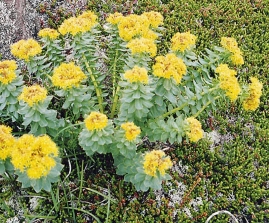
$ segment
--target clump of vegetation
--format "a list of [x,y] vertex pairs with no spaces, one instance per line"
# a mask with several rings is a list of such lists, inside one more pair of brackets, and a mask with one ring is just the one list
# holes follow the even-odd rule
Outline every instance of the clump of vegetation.
[[[97,34],[95,39],[84,38],[74,30],[68,35],[59,38],[57,32],[50,33],[50,40],[45,32],[40,34],[44,56],[32,60],[32,56],[25,58],[27,67],[24,78],[17,78],[13,85],[14,95],[7,94],[6,100],[13,102],[6,108],[6,112],[1,118],[3,123],[20,122],[21,126],[13,126],[16,137],[22,134],[21,129],[36,135],[47,133],[57,142],[64,167],[60,181],[53,185],[49,193],[43,191],[35,194],[42,197],[38,201],[39,205],[34,209],[28,208],[28,199],[19,194],[19,206],[24,208],[24,220],[44,219],[47,221],[60,222],[64,220],[78,222],[92,221],[101,222],[175,222],[204,222],[210,214],[216,211],[226,209],[243,221],[260,222],[268,220],[268,156],[265,151],[268,146],[268,103],[264,98],[268,95],[265,57],[261,56],[257,59],[259,48],[268,49],[262,44],[250,41],[256,32],[244,32],[246,26],[251,29],[253,21],[264,24],[263,14],[269,12],[262,2],[223,2],[221,10],[215,3],[190,1],[180,4],[176,1],[159,3],[152,1],[141,1],[133,6],[108,1],[106,5],[88,1],[87,9],[98,10],[103,19],[107,18],[110,12],[119,11],[129,18],[128,14],[134,11],[141,15],[144,11],[159,11],[164,17],[164,29],[154,30],[161,40],[156,53],[165,55],[168,50],[175,53],[187,66],[188,74],[194,75],[190,80],[187,75],[177,76],[173,75],[161,76],[159,63],[165,62],[167,56],[157,57],[155,64],[149,55],[141,54],[135,43],[127,36],[119,35],[113,44],[106,46],[106,38],[99,42],[94,41],[107,31],[111,37],[115,37],[116,23],[110,22],[104,31],[98,26],[92,34]],[[135,150],[140,154],[154,147],[164,149],[171,158],[175,167],[170,171],[171,179],[170,183],[158,182],[159,191],[135,192],[144,188],[131,177],[142,179],[140,174],[121,171],[133,165],[130,161],[129,152],[124,148],[131,145],[132,139],[138,146]],[[68,73],[65,67],[60,66],[64,62],[74,61],[88,77],[89,81],[84,82],[83,75],[74,85],[82,83],[88,85],[92,82],[91,89],[70,90],[55,78],[47,78],[54,67],[60,67],[59,72]],[[25,101],[18,104],[16,99],[22,92],[23,81],[30,85],[35,82],[47,88],[51,97],[45,98],[46,104],[34,109]],[[148,118],[161,116],[157,108],[155,110],[146,103],[150,99],[129,101],[135,97],[132,92],[137,92],[135,88],[125,91],[121,89],[137,85],[140,95],[155,78],[166,80],[162,84],[157,82],[156,95],[151,100],[167,106],[161,121],[150,120],[147,126]],[[101,148],[98,140],[93,139],[99,137],[104,145],[110,143],[109,133],[113,134],[112,125],[120,124],[129,119],[134,123],[125,123],[116,135],[124,140],[119,143],[120,154],[99,155],[94,152],[107,153],[109,148]],[[53,8],[49,25],[57,29],[64,20],[79,15],[85,8],[70,13],[66,11],[58,15],[59,19],[53,17],[57,11],[57,0],[52,5],[40,6],[44,13]],[[221,140],[216,143],[213,136],[214,145],[205,139],[191,144],[186,138],[194,142],[198,141],[202,127],[209,132],[213,130]],[[21,185],[14,182],[13,175],[9,174],[4,180],[5,199],[11,196],[12,188]],[[180,51],[183,45],[171,47],[170,40],[184,38],[179,36],[183,33],[191,38],[187,50]],[[233,78],[235,73],[239,74],[241,83],[260,73],[259,80],[252,78],[250,84],[239,85],[236,78],[232,89],[225,80]],[[181,99],[180,104],[173,104],[177,97],[175,86],[186,85],[189,91]],[[222,47],[216,47],[201,54],[197,53],[212,45],[220,45],[221,36],[235,37],[238,41],[239,49],[234,39],[228,38],[230,45],[222,38]],[[134,107],[141,106],[153,111],[152,114],[132,112],[130,116],[127,111],[133,104]],[[216,93],[209,97],[214,90],[202,94],[199,85],[204,89],[208,81],[215,87],[221,82]],[[16,212],[3,202],[0,207],[5,213],[2,218],[15,216]],[[96,59],[95,46],[103,47],[109,58]],[[145,72],[136,67],[134,61],[142,65],[148,70],[155,66],[150,73],[156,77],[146,78]],[[148,169],[148,175],[163,174],[163,167],[155,166]],[[87,54],[83,47],[89,40],[93,45],[92,54]],[[171,94],[159,91],[163,85],[167,86],[169,80]],[[214,216],[218,222],[227,222],[229,216]],[[13,167],[6,161],[5,167],[6,173],[12,173]],[[200,115],[201,124],[192,118],[187,120],[189,113],[195,118]],[[172,192],[176,189],[182,192],[177,200]],[[96,74],[101,71],[111,74],[104,78]],[[243,109],[256,110],[253,116],[243,111]],[[121,100],[114,96],[121,91],[125,98]],[[219,100],[219,94],[226,95],[230,100]],[[218,111],[214,111],[212,100],[216,100]],[[151,47],[147,52],[155,56],[155,49]],[[188,97],[190,104],[184,105],[184,97]],[[241,24],[239,29],[233,29],[232,24]],[[33,184],[37,192],[41,184]],[[249,51],[252,45],[257,55]],[[181,171],[180,165],[186,166],[186,171]],[[262,97],[260,81],[264,84]],[[123,47],[128,40],[129,50]],[[55,55],[46,60],[45,55]],[[99,109],[100,113],[88,114]],[[201,74],[201,80],[193,84]],[[183,183],[185,189],[177,189]],[[120,78],[114,73],[123,73]],[[250,19],[247,12],[254,14]],[[126,83],[118,82],[121,77]],[[91,159],[85,157],[85,153],[91,156]],[[51,82],[56,83],[55,87],[51,87]],[[102,121],[91,124],[96,119]],[[20,177],[25,183],[28,179]],[[137,136],[142,134],[143,141]],[[27,193],[31,193],[31,189],[26,189]],[[91,98],[94,102],[86,103]],[[131,181],[135,186],[124,181]],[[220,78],[213,82],[215,76]],[[181,124],[185,120],[186,127]],[[226,24],[225,29],[219,28]],[[118,48],[118,54],[113,53]],[[116,165],[113,167],[113,157]],[[170,162],[165,162],[168,168]],[[93,70],[93,77],[89,69]],[[167,159],[161,155],[163,161]],[[39,97],[36,102],[42,101]],[[92,141],[90,146],[87,140]],[[239,9],[241,18],[237,13]],[[41,208],[46,203],[46,208]]]

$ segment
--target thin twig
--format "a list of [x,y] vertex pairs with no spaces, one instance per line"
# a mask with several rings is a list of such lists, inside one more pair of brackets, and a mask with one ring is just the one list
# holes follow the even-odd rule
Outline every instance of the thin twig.
[[185,194],[180,204],[180,208],[181,207],[185,204],[184,203],[189,200],[188,198],[194,189],[197,185],[198,184],[199,184],[201,180],[200,176],[194,183],[187,194]]

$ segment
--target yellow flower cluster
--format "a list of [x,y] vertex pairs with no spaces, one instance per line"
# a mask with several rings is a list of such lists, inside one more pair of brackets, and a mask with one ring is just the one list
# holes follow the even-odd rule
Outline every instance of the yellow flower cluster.
[[26,40],[21,40],[11,45],[11,51],[12,55],[20,59],[22,59],[26,61],[29,61],[30,58],[42,52],[42,49],[38,42],[33,39],[30,39]]
[[155,43],[154,44],[154,40],[141,37],[142,38],[136,38],[130,41],[127,45],[127,47],[131,50],[132,54],[147,53],[149,53],[151,57],[154,57],[156,55],[157,51],[157,47]]
[[93,26],[97,24],[97,17],[94,13],[90,11],[86,11],[81,15],[77,17],[72,17],[65,20],[60,26],[58,30],[62,35],[67,35],[65,34],[69,33],[74,36],[81,32],[82,33],[89,31],[90,31]]
[[158,37],[158,36],[154,31],[150,30],[147,31],[149,32],[143,33],[142,37],[150,40],[154,40],[153,41],[157,39]]
[[11,135],[12,129],[9,127],[4,125],[0,125],[0,158],[1,160],[5,160],[6,158],[10,157],[10,154],[14,146],[15,142],[15,138]]
[[165,157],[165,153],[164,152],[160,150],[155,150],[157,151],[152,151],[145,154],[143,166],[145,174],[155,177],[157,173],[156,174],[157,170],[161,175],[164,175],[166,170],[167,170],[173,166],[171,165],[173,165],[171,160],[170,157]]
[[163,24],[163,17],[159,12],[151,11],[149,12],[145,12],[141,15],[143,15],[147,16],[148,19],[150,24],[153,28],[157,28],[158,26]]
[[87,77],[83,72],[80,67],[75,65],[74,62],[69,62],[71,63],[63,63],[58,67],[54,69],[52,78],[51,78],[53,85],[59,87],[63,89],[71,88],[74,86],[79,86],[79,85],[83,80],[87,78]]
[[1,83],[6,85],[13,81],[16,77],[16,75],[15,70],[17,69],[17,65],[15,61],[13,60],[6,60],[1,62],[0,63],[0,81]]
[[84,121],[85,123],[86,128],[91,131],[95,130],[99,130],[103,129],[107,126],[108,122],[108,119],[106,115],[98,112],[91,112],[90,115],[87,116]]
[[150,24],[148,19],[147,16],[143,15],[139,16],[139,15],[132,14],[121,18],[118,24],[119,33],[120,37],[126,41],[130,41],[133,37],[141,35],[144,33],[146,33],[149,29]]
[[121,126],[121,128],[125,130],[125,136],[128,141],[132,141],[136,139],[136,138],[141,132],[140,127],[136,126],[133,122],[126,122],[128,123],[123,123]]
[[159,56],[155,58],[156,62],[153,66],[153,74],[158,77],[162,77],[168,79],[172,78],[172,76],[178,85],[180,83],[183,76],[186,73],[187,69],[182,59],[178,58],[175,54],[171,53],[170,53],[165,56]]
[[38,32],[38,36],[41,37],[45,38],[46,37],[47,37],[53,40],[56,39],[58,39],[56,38],[60,35],[57,30],[48,28],[45,28],[43,29]]
[[188,123],[189,127],[188,127],[189,129],[190,130],[186,132],[186,134],[191,142],[196,142],[202,138],[203,136],[203,132],[201,124],[198,120],[193,117],[189,117],[191,118],[187,118],[186,120]]
[[35,104],[36,104],[41,101],[42,102],[46,99],[47,95],[47,90],[39,85],[34,85],[32,86],[28,86],[30,87],[25,86],[22,91],[22,92],[18,98],[18,99],[23,101],[25,102],[31,107]]
[[257,109],[260,103],[260,98],[262,94],[262,91],[263,85],[257,78],[253,77],[250,78],[250,79],[252,83],[250,84],[249,89],[249,96],[243,103],[243,107],[245,110],[249,110],[253,111]]
[[122,13],[115,12],[114,14],[110,14],[107,18],[106,21],[114,25],[118,24],[123,17]]
[[241,91],[240,86],[236,77],[236,71],[234,70],[229,69],[227,64],[221,64],[216,68],[215,72],[219,74],[220,88],[224,90],[226,94],[230,99],[231,101],[235,101],[240,93]]
[[144,68],[139,67],[137,66],[133,66],[135,67],[131,70],[127,70],[124,74],[124,78],[128,80],[131,83],[136,82],[140,82],[144,84],[148,84],[149,79],[147,70]]
[[226,37],[222,37],[221,39],[221,43],[222,47],[226,49],[233,54],[232,55],[230,58],[231,59],[233,64],[236,65],[240,65],[244,64],[244,61],[241,50],[240,50],[236,41],[234,38]]
[[187,49],[190,49],[194,44],[195,46],[195,42],[197,38],[197,37],[192,34],[189,33],[191,32],[187,32],[183,33],[177,33],[172,37],[171,42],[171,49],[174,51],[179,51],[183,52]]
[[21,173],[26,171],[27,175],[30,179],[38,179],[49,174],[50,170],[57,164],[54,158],[58,156],[58,149],[55,143],[51,140],[49,136],[45,135],[37,137],[29,134],[25,134],[18,139],[11,152],[11,162],[16,170],[17,168]]
[[141,15],[136,15],[132,14],[127,16],[122,16],[121,14],[117,13],[110,15],[107,20],[109,22],[112,24],[118,24],[119,33],[120,37],[126,41],[130,41],[133,37],[141,36],[145,38],[157,39],[157,35],[151,30],[150,31],[150,26],[154,27],[152,28],[157,28],[159,25],[163,23],[163,18],[161,14],[157,12],[152,11],[150,12],[146,12]]

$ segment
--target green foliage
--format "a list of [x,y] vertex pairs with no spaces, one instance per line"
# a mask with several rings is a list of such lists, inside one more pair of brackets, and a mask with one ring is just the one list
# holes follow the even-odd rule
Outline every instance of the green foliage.
[[7,85],[0,83],[0,92],[1,96],[0,103],[0,114],[1,118],[5,118],[9,119],[11,116],[12,121],[14,121],[18,119],[19,117],[18,111],[19,105],[17,98],[21,92],[24,82],[22,77],[17,77],[13,82]]
[[[211,213],[223,209],[229,210],[239,218],[253,222],[268,222],[268,187],[266,183],[268,179],[268,157],[267,153],[269,128],[268,97],[268,46],[267,42],[268,8],[266,1],[226,1],[216,2],[208,0],[202,2],[194,0],[188,1],[160,1],[143,0],[139,1],[138,7],[121,1],[107,1],[106,5],[98,1],[88,1],[88,9],[94,10],[104,17],[113,10],[127,13],[134,10],[139,14],[143,12],[152,10],[161,12],[165,18],[163,34],[158,48],[161,55],[167,52],[169,47],[168,41],[176,31],[184,32],[189,30],[198,37],[196,48],[197,52],[215,45],[219,45],[220,36],[231,36],[238,40],[238,44],[244,53],[245,65],[241,68],[237,68],[240,74],[240,79],[244,81],[252,75],[259,76],[264,85],[260,108],[250,115],[242,112],[239,103],[233,103],[217,101],[206,108],[202,107],[214,98],[208,93],[209,88],[201,87],[204,81],[209,82],[214,75],[210,70],[214,70],[215,66],[211,61],[219,60],[220,49],[206,50],[207,54],[200,57],[193,55],[198,64],[190,59],[183,59],[190,70],[189,75],[184,76],[184,94],[180,98],[183,104],[187,103],[180,112],[176,110],[164,120],[152,119],[145,128],[151,141],[160,140],[164,142],[168,141],[175,144],[178,148],[169,153],[175,161],[180,160],[189,167],[187,174],[171,173],[172,182],[183,182],[190,190],[184,193],[186,200],[175,207],[168,206],[169,198],[163,198],[161,207],[157,205],[154,193],[146,193],[136,192],[131,184],[123,183],[122,178],[115,176],[110,155],[105,157],[94,155],[93,159],[98,160],[90,171],[84,174],[89,174],[86,188],[108,185],[111,189],[111,193],[118,201],[110,206],[109,219],[106,205],[101,205],[94,192],[82,195],[77,201],[74,197],[79,197],[78,182],[69,188],[61,185],[61,191],[54,189],[61,203],[55,206],[50,213],[46,213],[54,204],[43,201],[45,208],[36,210],[36,214],[44,213],[46,221],[61,222],[65,220],[79,222],[85,222],[90,213],[94,213],[102,223],[108,218],[108,222],[204,222]],[[182,145],[184,123],[181,114],[195,114],[201,110],[209,111],[217,105],[219,111],[211,114],[209,120],[207,114],[201,114],[204,119],[203,125],[209,131],[215,128],[224,137],[230,135],[235,139],[231,142],[227,142],[216,145],[210,150],[210,144],[205,141],[195,144],[187,143],[184,139]],[[110,59],[114,55],[113,60],[106,60],[111,72],[109,86],[105,95],[113,96],[118,92],[116,83],[120,80],[115,74],[124,72],[124,62],[128,59],[119,39],[117,44],[108,46],[108,53]],[[81,130],[76,124],[69,126],[57,136],[62,148],[66,148],[69,154],[75,154],[72,164],[82,160],[84,153],[80,148],[76,148],[78,143],[77,136]],[[126,148],[123,142],[118,144],[118,149],[122,151],[118,156],[114,164],[117,168],[117,174],[124,175],[126,181],[142,182],[143,176],[138,173],[133,173],[135,177],[128,177],[133,172],[127,173],[126,168],[135,166],[133,161],[142,161],[138,159],[131,160],[124,157]],[[65,18],[70,17],[71,13],[63,9],[57,9],[56,5],[54,0],[52,5],[40,6],[44,13],[48,13],[51,27],[57,28]],[[159,97],[155,96],[150,116],[155,118],[166,112],[166,100],[174,103],[176,93],[170,88],[164,100],[162,89]],[[201,195],[204,204],[194,211],[188,201]],[[191,210],[192,218],[180,211],[173,219],[173,211],[177,210],[182,211],[185,207]],[[82,212],[81,200],[90,201],[88,213]],[[217,216],[212,220],[225,223],[230,219],[226,216]],[[69,201],[75,202],[77,206],[72,209],[62,209],[60,205],[69,207]],[[105,97],[105,101],[109,104],[110,100],[117,103],[118,97]],[[111,107],[111,119],[120,109]],[[162,184],[163,190],[168,191],[175,188]],[[202,180],[195,187],[191,189],[199,176]],[[236,117],[236,122],[227,121],[231,115]],[[255,131],[247,127],[249,123],[253,124]],[[28,219],[39,219],[38,215]],[[78,180],[77,173],[71,173]],[[55,211],[59,216],[51,215]],[[56,50],[49,50],[57,55]],[[169,106],[170,111],[176,108]],[[60,114],[69,117],[65,112]],[[202,67],[197,71],[196,66]],[[56,100],[60,104],[65,102]],[[239,105],[239,110],[234,106]],[[66,168],[68,163],[64,161]],[[64,173],[69,172],[65,168]],[[70,122],[75,123],[75,119]]]
[[84,128],[79,135],[79,143],[80,145],[85,151],[88,156],[92,156],[95,152],[97,152],[101,154],[103,153],[107,153],[110,151],[111,147],[108,146],[112,144],[112,139],[111,135],[113,135],[114,131],[112,124],[111,120],[107,127],[99,131],[88,131],[88,130]]
[[59,180],[59,176],[63,166],[60,159],[55,159],[56,165],[50,170],[48,175],[42,177],[37,179],[31,179],[27,176],[26,172],[22,172],[18,171],[15,172],[18,177],[17,180],[19,182],[23,185],[21,185],[22,188],[33,187],[34,191],[38,193],[43,189],[49,192],[50,190],[51,192],[51,184],[56,182]]
[[26,128],[30,125],[30,133],[36,135],[36,136],[47,133],[54,134],[56,133],[58,128],[64,125],[64,120],[62,119],[58,119],[56,118],[57,112],[56,110],[48,110],[47,108],[52,98],[53,97],[47,97],[43,103],[36,104],[31,107],[26,103],[21,101],[20,103],[21,105],[18,111],[19,114],[22,115],[23,121],[22,125]]
[[[268,143],[265,143],[266,139],[261,139],[265,133],[258,128],[253,131],[238,115],[234,117],[235,121],[228,122],[221,118],[215,116],[214,122],[222,123],[216,128],[219,130],[223,129],[226,131],[221,134],[221,141],[213,147],[209,144],[205,142],[201,142],[198,146],[190,148],[189,144],[182,146],[174,152],[177,158],[189,167],[187,174],[180,179],[187,184],[192,184],[198,172],[203,181],[194,189],[189,199],[198,195],[203,197],[204,203],[207,212],[213,213],[219,210],[229,210],[236,214],[243,215],[252,222],[262,222],[262,219],[268,218],[268,215],[265,213],[268,207],[266,200],[269,191],[266,185],[268,177],[268,157],[267,152]],[[220,222],[227,222],[227,217],[221,221],[222,217],[214,217],[214,220],[219,219]],[[186,222],[192,222],[182,216],[179,221]],[[222,141],[229,136],[231,141]],[[238,134],[239,131],[243,132],[243,136]],[[205,221],[205,217],[200,220]],[[200,210],[205,212],[205,209]],[[199,212],[194,214],[199,215]]]

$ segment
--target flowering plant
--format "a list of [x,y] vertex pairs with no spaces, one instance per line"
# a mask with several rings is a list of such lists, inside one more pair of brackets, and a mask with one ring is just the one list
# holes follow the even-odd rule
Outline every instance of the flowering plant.
[[175,34],[171,39],[170,50],[165,56],[157,55],[158,38],[161,36],[163,19],[162,14],[155,12],[146,12],[141,15],[123,15],[119,13],[110,14],[103,26],[97,23],[97,16],[92,12],[88,11],[77,17],[72,17],[64,21],[58,30],[45,28],[39,32],[40,40],[21,40],[11,46],[11,53],[26,65],[29,79],[26,85],[26,75],[24,76],[15,61],[4,61],[0,63],[1,118],[14,121],[22,129],[30,132],[17,139],[11,135],[11,129],[4,125],[0,131],[1,149],[0,166],[1,173],[9,169],[4,167],[10,162],[24,187],[33,186],[36,191],[43,189],[50,190],[50,184],[58,179],[62,167],[56,145],[52,140],[59,144],[59,134],[71,134],[67,130],[76,126],[81,126],[79,132],[72,135],[78,139],[78,144],[88,156],[98,153],[111,153],[118,173],[124,176],[125,181],[132,182],[137,190],[160,189],[163,180],[171,179],[168,171],[173,164],[170,158],[161,150],[153,150],[143,153],[143,140],[180,143],[184,137],[191,142],[196,142],[203,137],[202,125],[197,118],[204,111],[217,108],[221,98],[227,97],[233,102],[239,99],[245,110],[254,110],[258,107],[263,85],[255,77],[251,78],[251,85],[241,87],[236,76],[236,67],[244,64],[242,53],[234,38],[222,37],[219,47],[215,46],[212,50],[205,49],[205,53],[200,55],[195,53],[195,44],[197,37],[189,32]]

